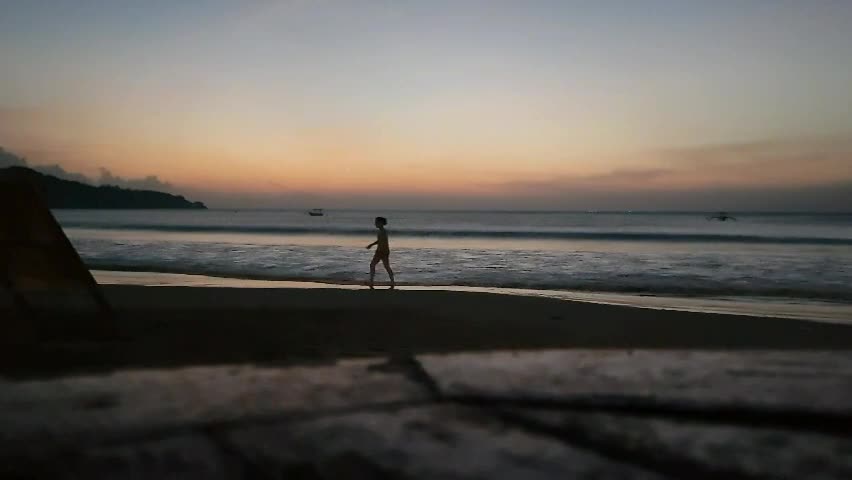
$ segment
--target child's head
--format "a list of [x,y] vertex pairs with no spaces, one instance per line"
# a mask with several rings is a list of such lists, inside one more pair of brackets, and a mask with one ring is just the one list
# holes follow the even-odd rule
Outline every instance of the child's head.
[[384,227],[388,223],[386,218],[384,217],[376,217],[375,220],[375,224],[376,228],[380,228]]

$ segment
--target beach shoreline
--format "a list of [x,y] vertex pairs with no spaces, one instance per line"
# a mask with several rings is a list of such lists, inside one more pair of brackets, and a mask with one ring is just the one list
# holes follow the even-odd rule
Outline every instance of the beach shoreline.
[[[117,341],[77,343],[46,343],[27,351],[0,374],[13,377],[51,377],[135,369],[167,369],[203,366],[242,365],[272,366],[325,364],[351,358],[406,358],[417,355],[499,351],[512,352],[567,349],[666,350],[852,350],[852,325],[775,317],[692,312],[628,306],[541,296],[500,294],[494,292],[404,288],[391,291],[386,288],[371,290],[361,287],[279,285],[247,288],[197,283],[200,279],[180,277],[190,285],[166,284],[163,276],[142,275],[145,284],[159,278],[160,286],[147,286],[105,279],[111,274],[95,271],[103,292],[115,313]],[[205,282],[225,282],[229,280],[204,277]]]
[[[409,285],[402,283],[396,288],[409,291],[441,291],[483,293],[556,299],[566,301],[649,309],[699,313],[781,318],[843,324],[852,324],[852,304],[787,298],[662,296],[658,295],[532,289],[454,285]],[[163,287],[175,286],[205,288],[213,287],[226,288],[241,288],[330,289],[361,290],[367,288],[361,283],[340,283],[302,279],[286,280],[271,280],[256,278],[122,270],[93,270],[92,274],[102,285],[117,285]]]

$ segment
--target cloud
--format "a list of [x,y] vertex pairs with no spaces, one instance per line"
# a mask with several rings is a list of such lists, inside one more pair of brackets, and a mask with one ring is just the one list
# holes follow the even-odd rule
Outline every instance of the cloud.
[[625,179],[632,181],[645,181],[663,178],[672,173],[672,169],[664,168],[627,168],[623,169],[616,169],[607,173],[583,177],[583,180],[590,183],[604,183],[614,181],[619,182]]
[[660,162],[685,176],[690,174],[716,180],[719,184],[804,185],[848,179],[852,181],[852,135],[840,136],[712,145],[664,150],[657,153]]
[[42,173],[64,179],[84,183],[93,183],[90,178],[82,174],[67,171],[57,164],[53,164],[51,165],[32,165],[29,167]]
[[638,159],[650,167],[616,169],[599,174],[582,176],[563,176],[540,179],[529,179],[486,185],[489,190],[504,193],[492,195],[493,202],[504,204],[508,197],[515,208],[537,208],[583,210],[804,210],[849,211],[852,200],[852,135],[827,138],[737,143],[653,151]]
[[23,158],[15,155],[7,151],[0,147],[0,168],[4,168],[16,166],[20,166],[24,167],[27,166],[27,161]]
[[781,158],[795,158],[812,155],[821,156],[831,156],[841,153],[849,154],[852,150],[852,135],[847,134],[827,137],[817,137],[793,139],[783,139],[708,145],[664,149],[659,151],[660,155],[681,160],[686,160],[697,163],[730,164],[771,161]]
[[513,194],[528,194],[539,195],[549,193],[576,191],[586,192],[591,191],[632,189],[641,190],[646,188],[651,184],[671,178],[677,171],[670,168],[623,168],[600,174],[581,176],[559,176],[541,180],[523,180],[483,185],[487,188],[501,190]]
[[167,182],[160,180],[158,176],[152,175],[143,178],[133,179],[126,179],[122,177],[114,175],[111,171],[105,168],[100,168],[100,176],[95,183],[102,185],[108,185],[140,190],[150,190],[170,192],[174,190],[174,186]]

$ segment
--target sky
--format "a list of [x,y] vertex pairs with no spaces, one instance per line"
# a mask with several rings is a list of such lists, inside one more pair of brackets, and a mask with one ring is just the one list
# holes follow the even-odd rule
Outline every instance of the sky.
[[321,207],[587,209],[839,209],[852,192],[852,2],[819,0],[618,1],[390,0],[258,0],[230,1],[0,0],[0,146],[35,164],[81,175],[96,182],[133,182],[175,191],[219,207]]

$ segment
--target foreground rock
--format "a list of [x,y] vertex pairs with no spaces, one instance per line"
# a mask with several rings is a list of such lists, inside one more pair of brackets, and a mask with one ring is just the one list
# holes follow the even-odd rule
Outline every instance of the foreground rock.
[[778,352],[551,351],[539,352],[472,354],[350,361],[329,365],[281,368],[231,366],[162,370],[121,371],[112,374],[33,381],[0,381],[0,477],[47,478],[657,478],[852,478],[852,353]]

